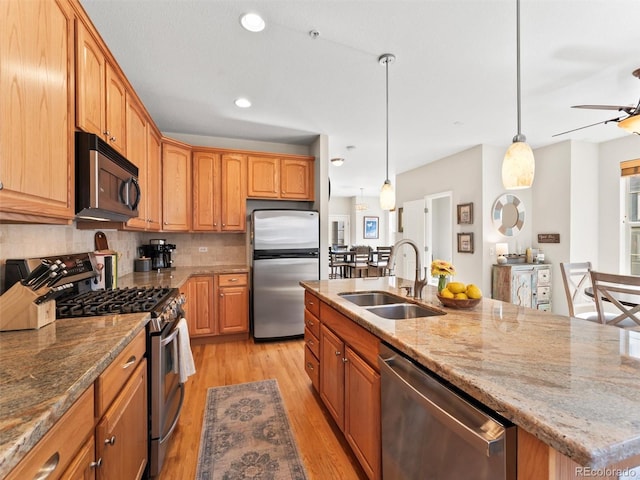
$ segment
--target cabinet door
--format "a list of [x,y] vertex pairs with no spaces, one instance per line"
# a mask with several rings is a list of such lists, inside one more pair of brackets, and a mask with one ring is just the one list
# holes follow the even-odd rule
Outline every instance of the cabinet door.
[[99,480],[125,479],[135,480],[142,478],[147,460],[147,407],[146,374],[146,360],[143,359],[121,392],[109,408],[96,427],[97,456],[101,461],[101,466],[97,471]]
[[325,326],[321,324],[320,337],[320,395],[326,406],[342,432],[344,429],[344,389],[345,369],[343,359],[345,358],[344,347],[344,342]]
[[246,156],[235,154],[223,154],[221,160],[221,230],[243,232],[246,230],[246,183],[247,171]]
[[313,200],[313,186],[312,182],[313,174],[313,162],[305,160],[287,159],[282,159],[280,164],[281,174],[281,185],[280,198],[287,199]]
[[534,281],[535,270],[531,269],[517,270],[512,270],[511,287],[511,292],[512,296],[511,303],[521,306],[532,308],[532,297]]
[[76,455],[67,469],[62,476],[65,480],[94,480],[96,475],[96,469],[98,466],[95,460],[95,438],[92,434]]
[[105,109],[106,115],[106,135],[105,140],[114,148],[124,155],[127,155],[126,148],[126,91],[124,82],[113,67],[107,62],[106,69],[106,105]]
[[74,178],[73,117],[73,83],[70,78],[73,73],[73,15],[67,2],[6,0],[2,2],[2,26],[0,30],[0,147],[0,211],[69,219],[73,218]]
[[162,225],[161,220],[162,211],[161,170],[161,137],[155,130],[151,123],[147,123],[148,138],[147,153],[147,182],[146,197],[147,219],[147,230],[159,231]]
[[188,294],[188,312],[187,319],[189,327],[190,337],[205,336],[216,334],[215,325],[214,305],[213,301],[214,295],[214,276],[196,276],[189,279]]
[[218,297],[218,305],[219,333],[223,334],[244,333],[249,331],[248,320],[248,286],[239,286],[237,287],[225,287],[219,288]]
[[130,219],[127,223],[128,226],[143,229],[147,228],[147,221],[148,217],[147,208],[148,197],[147,199],[148,183],[147,178],[148,174],[147,165],[147,130],[146,118],[139,107],[135,103],[127,101],[126,106],[127,118],[126,122],[127,136],[126,134],[127,143],[126,147],[128,160],[135,164],[139,169],[138,180],[141,191],[142,199],[138,206],[138,217]]
[[77,19],[76,72],[76,123],[81,130],[98,135],[103,138],[106,133],[105,128],[105,112],[106,106],[105,101],[106,97],[105,86],[106,64],[103,52],[96,41],[81,21]]
[[220,231],[220,155],[212,152],[194,152],[192,165],[193,171],[193,222],[192,229],[195,231]]
[[364,469],[370,479],[381,479],[381,448],[380,375],[363,360],[350,348],[346,346],[345,393],[345,417],[344,434]]
[[278,198],[280,195],[280,178],[279,159],[271,157],[248,156],[248,197],[271,198]]
[[172,231],[189,231],[191,224],[191,153],[189,149],[169,143],[163,143],[162,162],[162,184],[163,230]]

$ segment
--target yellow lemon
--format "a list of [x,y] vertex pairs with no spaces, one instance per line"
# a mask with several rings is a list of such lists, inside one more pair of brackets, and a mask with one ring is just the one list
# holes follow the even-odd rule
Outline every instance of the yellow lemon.
[[447,287],[451,292],[455,294],[465,292],[466,288],[466,285],[461,282],[450,282],[447,286]]
[[473,284],[469,284],[466,290],[466,294],[469,298],[473,299],[477,299],[482,298],[482,293],[480,289],[475,285]]
[[447,288],[445,288],[439,293],[441,297],[447,298],[454,298],[454,294]]
[[465,293],[461,292],[455,294],[455,299],[467,299],[469,298]]

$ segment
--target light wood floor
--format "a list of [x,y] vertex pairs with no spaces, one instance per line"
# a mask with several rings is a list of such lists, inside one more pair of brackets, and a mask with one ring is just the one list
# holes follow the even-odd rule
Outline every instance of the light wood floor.
[[179,423],[176,429],[159,480],[193,479],[195,476],[202,422],[207,389],[213,386],[227,385],[273,378],[277,380],[299,450],[310,480],[354,479],[361,480],[367,479],[343,437],[320,400],[304,370],[304,345],[302,340],[275,342],[255,343],[251,340],[217,344],[197,345],[192,347],[197,373],[186,383],[186,397]]

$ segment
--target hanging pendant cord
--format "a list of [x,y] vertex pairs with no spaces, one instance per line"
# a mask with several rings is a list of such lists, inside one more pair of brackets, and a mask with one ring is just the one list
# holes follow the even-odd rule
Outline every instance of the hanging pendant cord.
[[389,59],[387,59],[385,63],[386,71],[386,176],[386,180],[389,180],[389,172],[388,174],[389,168],[389,77],[388,73],[389,65]]
[[518,137],[521,136],[521,95],[520,54],[520,0],[516,0],[516,5],[517,27],[516,31],[517,43],[517,123]]

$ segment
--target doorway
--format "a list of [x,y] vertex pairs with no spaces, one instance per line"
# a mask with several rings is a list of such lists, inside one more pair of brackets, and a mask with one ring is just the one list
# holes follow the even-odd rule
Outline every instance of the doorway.
[[329,215],[329,246],[338,245],[350,245],[350,215]]
[[[434,259],[444,260],[451,263],[453,262],[453,248],[454,244],[453,235],[453,216],[452,191],[430,195],[425,197],[426,212],[425,231],[425,264],[428,268]],[[428,274],[430,284],[437,285],[437,279],[432,277]]]

